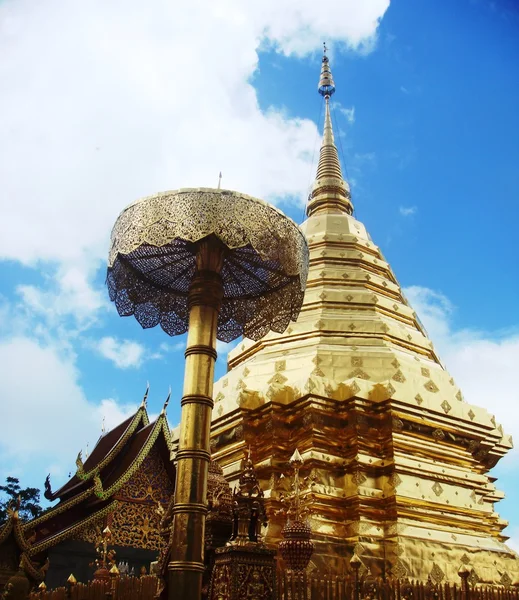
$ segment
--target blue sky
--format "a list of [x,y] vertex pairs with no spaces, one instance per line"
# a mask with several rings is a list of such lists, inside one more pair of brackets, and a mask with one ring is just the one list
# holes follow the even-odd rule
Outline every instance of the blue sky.
[[[7,91],[0,99],[0,207],[0,391],[7,432],[0,444],[0,477],[15,473],[25,485],[41,485],[49,470],[57,486],[73,467],[76,453],[94,443],[104,417],[109,426],[136,407],[150,381],[149,411],[159,412],[171,384],[170,424],[178,422],[183,368],[183,338],[169,338],[159,329],[143,331],[133,318],[120,319],[106,297],[104,278],[110,228],[120,210],[134,199],[161,190],[192,186],[215,186],[222,170],[224,186],[272,200],[299,223],[303,217],[303,202],[314,175],[320,140],[321,100],[316,91],[323,39],[328,42],[337,92],[333,99],[336,136],[359,218],[385,254],[467,400],[493,409],[508,430],[519,437],[519,395],[514,376],[519,357],[517,238],[519,171],[519,12],[514,2],[477,0],[392,2],[381,0],[360,3],[330,0],[327,11],[309,1],[287,2],[282,11],[273,0],[254,8],[233,1],[196,0],[189,9],[173,2],[128,0],[123,6],[51,0],[44,9],[32,0],[0,0],[0,75]],[[497,509],[514,524],[512,507],[519,499],[516,477],[519,455],[514,449],[495,471],[508,497]],[[224,373],[226,347],[222,346],[216,375]]]

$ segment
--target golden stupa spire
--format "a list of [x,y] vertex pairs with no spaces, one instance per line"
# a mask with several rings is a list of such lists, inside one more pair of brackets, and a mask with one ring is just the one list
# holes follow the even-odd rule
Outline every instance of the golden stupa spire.
[[307,215],[310,216],[318,212],[346,213],[351,215],[353,211],[349,186],[343,178],[337,148],[335,144],[330,109],[330,99],[335,91],[335,87],[329,63],[329,59],[326,53],[326,45],[324,45],[321,72],[318,88],[319,94],[323,96],[325,103],[325,110],[324,131],[317,172],[316,179],[309,197],[307,208]]

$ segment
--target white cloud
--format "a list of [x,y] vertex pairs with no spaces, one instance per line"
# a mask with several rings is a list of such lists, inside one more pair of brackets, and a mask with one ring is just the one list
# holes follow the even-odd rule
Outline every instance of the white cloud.
[[[443,294],[424,287],[412,286],[403,291],[422,321],[442,360],[461,388],[464,398],[468,403],[485,408],[503,425],[505,433],[513,436],[516,445],[519,443],[519,420],[517,416],[517,406],[519,406],[519,390],[516,384],[516,373],[519,362],[519,335],[516,331],[503,334],[490,333],[475,329],[459,328],[455,326],[456,307]],[[516,474],[519,452],[517,445],[498,464],[504,486],[511,494],[512,502],[516,495]],[[512,549],[519,551],[519,527],[513,525],[503,533],[511,538],[507,543]],[[507,501],[508,514],[514,514],[514,510]]]
[[347,119],[348,123],[353,124],[355,121],[355,107],[353,106],[350,108],[341,108],[339,109],[342,114],[345,115],[346,119]]
[[399,213],[403,216],[405,217],[414,215],[417,211],[417,207],[416,206],[412,206],[408,207],[400,206],[399,209]]
[[[0,342],[0,363],[3,372],[0,378],[0,396],[2,400],[2,419],[8,426],[3,428],[0,440],[0,462],[3,477],[12,473],[27,472],[30,465],[30,473],[44,476],[50,469],[61,481],[66,477],[79,450],[86,447],[87,441],[92,449],[101,432],[102,417],[106,416],[106,426],[110,428],[136,409],[136,404],[120,405],[113,399],[105,399],[99,405],[88,401],[78,382],[79,375],[73,359],[63,355],[53,347],[43,345],[26,337],[17,337]],[[30,483],[41,485],[42,481]]]
[[406,95],[410,93],[408,89],[404,86],[402,86],[404,85],[400,86],[400,91],[405,94],[406,94]]
[[141,195],[181,186],[215,185],[219,169],[225,173],[225,186],[264,196],[303,196],[315,137],[315,126],[311,121],[285,118],[278,111],[261,112],[250,79],[258,65],[258,52],[262,43],[273,44],[283,53],[303,55],[315,50],[323,36],[357,49],[371,45],[389,0],[374,0],[360,4],[352,0],[332,0],[326,11],[312,1],[244,3],[234,0],[193,0],[187,9],[183,3],[155,0],[145,3],[135,0],[81,3],[76,0],[51,0],[41,5],[25,0],[0,4],[0,75],[4,84],[0,102],[0,177],[3,183],[3,216],[0,226],[0,256],[32,263],[43,260],[72,261],[105,259],[110,227],[121,208]]
[[[506,433],[512,435],[519,444],[519,419],[517,419],[517,406],[519,406],[519,390],[515,382],[517,366],[519,362],[519,335],[516,331],[503,334],[491,333],[469,328],[461,329],[454,326],[455,308],[444,295],[424,287],[412,286],[403,290],[421,320],[447,368],[460,387],[466,401],[472,404],[486,408],[491,414],[495,414],[498,421],[503,424]],[[509,455],[516,457],[519,453],[515,448]]]
[[87,269],[78,265],[64,264],[53,273],[42,286],[28,285],[18,285],[17,291],[23,302],[25,308],[35,316],[44,320],[48,326],[52,327],[64,322],[65,318],[72,317],[75,326],[81,329],[86,328],[96,322],[99,311],[107,306],[107,295],[92,286]]
[[144,346],[137,342],[130,340],[120,340],[111,336],[105,336],[96,344],[95,348],[100,355],[112,361],[118,368],[123,369],[131,367],[139,367],[142,363],[145,357],[145,350]]

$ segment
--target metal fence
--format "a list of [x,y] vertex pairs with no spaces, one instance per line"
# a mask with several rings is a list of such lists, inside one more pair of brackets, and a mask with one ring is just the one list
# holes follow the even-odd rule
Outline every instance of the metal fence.
[[81,583],[77,583],[68,587],[62,587],[51,590],[40,590],[33,592],[29,595],[30,600],[146,600],[152,600],[156,596],[158,579],[152,575],[138,577],[127,577],[115,578],[110,581],[92,581],[85,584]]
[[278,572],[277,583],[277,600],[519,600],[519,589],[515,587],[481,585],[471,586],[466,579],[460,579],[459,583],[444,583],[422,582],[406,580],[371,580],[356,583],[352,576],[323,574],[317,572],[305,573],[293,573],[289,571]]
[[[356,582],[352,576],[323,574],[316,572],[298,574],[287,571],[279,571],[277,577],[277,600],[519,600],[519,588],[515,587],[480,585],[471,586],[466,580],[461,579],[459,583],[446,583],[436,584],[429,582],[390,580],[385,581],[379,580]],[[107,582],[93,581],[85,584],[79,583],[49,591],[43,590],[33,592],[29,595],[30,600],[153,600],[157,591],[157,578],[152,575],[137,577],[120,577]]]

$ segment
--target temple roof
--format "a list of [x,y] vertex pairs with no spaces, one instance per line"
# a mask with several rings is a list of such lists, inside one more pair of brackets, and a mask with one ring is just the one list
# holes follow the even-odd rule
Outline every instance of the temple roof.
[[156,447],[162,457],[169,476],[174,482],[175,472],[170,457],[172,449],[170,431],[164,410],[157,419],[150,423],[144,401],[136,413],[100,437],[88,459],[83,463],[79,455],[77,462],[77,470],[74,476],[56,492],[52,493],[47,482],[46,498],[59,498],[60,502],[39,517],[26,523],[11,519],[0,529],[0,544],[11,535],[15,536],[16,544],[27,557],[36,557],[49,548],[66,539],[112,512],[118,504],[117,494],[122,487],[138,470],[152,448]]

